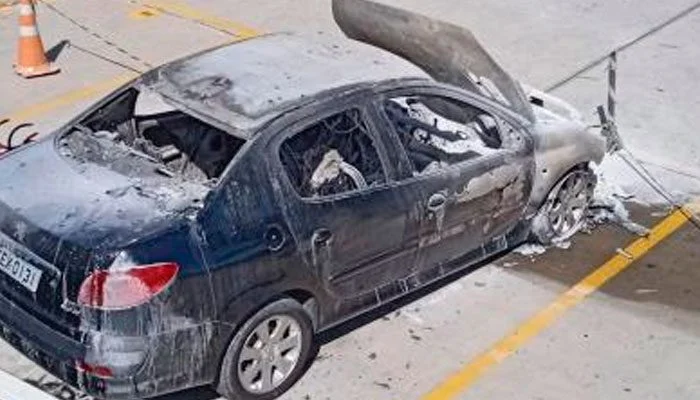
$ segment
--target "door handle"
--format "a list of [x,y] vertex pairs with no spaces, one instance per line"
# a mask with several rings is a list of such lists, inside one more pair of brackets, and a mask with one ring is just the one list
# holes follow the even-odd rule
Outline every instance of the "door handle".
[[322,228],[315,230],[312,236],[312,241],[314,245],[320,246],[324,246],[328,244],[331,240],[333,235],[331,231],[325,228]]
[[428,198],[427,208],[428,210],[434,212],[439,210],[445,207],[447,200],[446,196],[442,193],[435,193]]

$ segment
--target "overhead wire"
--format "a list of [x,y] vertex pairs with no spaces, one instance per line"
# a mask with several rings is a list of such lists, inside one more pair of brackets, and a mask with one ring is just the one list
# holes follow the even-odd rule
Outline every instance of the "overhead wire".
[[[671,206],[679,210],[700,230],[700,220],[685,207],[677,202],[673,197],[628,148],[617,152],[618,156],[644,181]],[[99,41],[134,61],[143,65],[149,69],[153,68],[153,65],[98,33],[54,5],[44,0],[36,0],[54,13]],[[620,52],[629,48],[700,8],[700,1],[695,3],[668,19],[646,31],[642,34],[616,47],[614,52]],[[606,61],[610,57],[606,54],[590,62],[571,74],[551,85],[545,91],[550,92],[563,86],[579,76]],[[141,74],[145,71],[81,46],[69,42],[70,47],[132,72]],[[164,13],[182,18],[181,16],[158,7],[149,5],[149,7]],[[230,35],[234,33],[194,20],[196,22]]]
[[700,229],[700,220],[693,211],[689,210],[686,206],[677,202],[664,186],[651,173],[643,164],[639,159],[635,157],[633,153],[627,149],[624,149],[617,152],[617,155],[643,180],[669,204],[673,208],[680,211],[696,228]]
[[579,76],[601,64],[607,60],[611,52],[615,52],[620,53],[647,38],[651,36],[700,8],[700,1],[698,1],[666,20],[646,31],[640,35],[616,47],[610,51],[588,63],[583,66],[576,71],[570,74],[551,85],[544,91],[548,92],[553,91],[568,83]]
[[[670,18],[653,27],[637,37],[617,47],[611,52],[592,61],[573,73],[551,85],[546,91],[550,92],[559,88],[610,58],[610,67],[613,71],[608,70],[609,74],[608,101],[608,115],[611,119],[613,134],[619,139],[614,119],[616,101],[615,96],[616,77],[615,73],[616,55],[665,28],[696,10],[700,8],[700,2],[696,2]],[[659,181],[628,148],[624,147],[618,142],[619,148],[614,151],[625,163],[636,174],[672,207],[680,211],[696,228],[700,229],[700,219],[684,205],[679,203]],[[600,127],[605,129],[606,122],[602,121]]]
[[[153,65],[102,35],[54,5],[44,0],[36,0],[56,15],[60,17],[102,43],[127,57],[132,60],[146,67],[146,69],[153,69]],[[140,69],[114,59],[110,57],[77,45],[69,41],[70,47],[103,60],[117,66],[139,74],[145,72],[145,70]]]

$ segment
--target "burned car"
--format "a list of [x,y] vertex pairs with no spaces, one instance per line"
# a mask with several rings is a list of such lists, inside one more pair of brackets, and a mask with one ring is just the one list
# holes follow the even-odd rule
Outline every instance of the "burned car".
[[315,334],[531,238],[547,243],[568,238],[582,222],[595,181],[588,164],[602,161],[606,141],[579,121],[576,111],[561,100],[523,87],[500,68],[467,30],[366,1],[334,1],[335,19],[352,41],[274,33],[214,49],[162,66],[119,89],[45,139],[4,155],[0,161],[0,333],[9,343],[65,381],[98,398],[145,398],[197,386],[212,385],[228,399],[272,399],[288,389],[301,375],[313,355]]

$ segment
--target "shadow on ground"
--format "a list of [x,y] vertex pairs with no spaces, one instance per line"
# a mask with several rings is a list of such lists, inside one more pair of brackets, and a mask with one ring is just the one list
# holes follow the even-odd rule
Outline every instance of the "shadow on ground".
[[[635,303],[652,303],[692,312],[700,312],[700,265],[698,261],[700,253],[700,230],[691,223],[687,223],[684,227],[659,244],[646,255],[599,289],[599,293]],[[514,273],[529,273],[536,277],[544,277],[568,287],[573,285],[615,255],[618,248],[623,248],[638,238],[618,226],[607,225],[598,228],[591,234],[579,234],[573,241],[573,246],[569,250],[553,249],[544,254],[533,258],[512,254],[496,263],[500,265],[507,261],[517,263],[516,267],[509,269]],[[664,217],[658,208],[650,208],[637,205],[629,205],[632,219],[648,227],[652,227]]]
[[[536,279],[544,278],[560,286],[570,287],[611,258],[618,248],[623,248],[637,238],[619,226],[607,225],[598,228],[590,234],[580,234],[574,238],[572,247],[567,250],[553,249],[542,255],[533,257],[504,253],[461,271],[369,312],[321,334],[318,339],[321,345],[334,341],[373,321],[386,317],[397,310],[434,292],[472,273],[485,265],[493,263],[497,265],[517,264],[505,270],[519,274],[530,274]],[[647,255],[599,290],[599,292],[618,298],[635,302],[653,302],[694,312],[700,311],[700,268],[695,268],[700,250],[700,230],[688,224],[678,232],[660,244]],[[211,389],[204,387],[159,397],[153,400],[213,400],[220,397]],[[631,206],[632,219],[650,228],[664,217],[658,208]]]

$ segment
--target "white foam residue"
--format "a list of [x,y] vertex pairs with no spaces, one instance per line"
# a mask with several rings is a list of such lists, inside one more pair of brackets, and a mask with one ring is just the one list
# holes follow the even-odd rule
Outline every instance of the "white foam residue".
[[649,205],[632,194],[628,192],[619,185],[610,181],[600,168],[594,169],[598,178],[598,183],[594,192],[593,198],[588,218],[588,227],[591,228],[601,224],[611,222],[619,224],[631,232],[636,234],[643,235],[647,233],[646,228],[630,220],[630,215],[625,205],[625,202],[636,202],[645,205]]
[[538,244],[531,243],[527,243],[520,246],[513,251],[518,254],[525,256],[533,256],[540,255],[544,254],[547,250],[545,246]]

